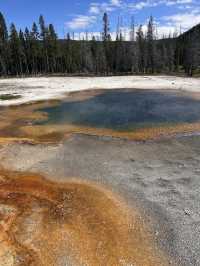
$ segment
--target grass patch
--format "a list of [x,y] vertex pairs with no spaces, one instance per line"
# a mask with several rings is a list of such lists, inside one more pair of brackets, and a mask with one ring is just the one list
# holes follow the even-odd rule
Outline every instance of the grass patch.
[[0,100],[4,100],[2,101],[7,100],[9,100],[18,99],[22,97],[19,95],[5,94],[1,95],[0,96]]

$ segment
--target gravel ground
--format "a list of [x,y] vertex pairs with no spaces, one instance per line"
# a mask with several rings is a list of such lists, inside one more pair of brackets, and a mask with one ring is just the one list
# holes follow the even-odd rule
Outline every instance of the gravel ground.
[[101,138],[78,135],[74,136],[62,143],[57,145],[42,145],[14,144],[2,147],[0,151],[0,162],[4,167],[15,170],[26,171],[39,172],[46,175],[50,178],[57,181],[65,181],[69,177],[77,177],[81,179],[93,180],[105,185],[121,195],[127,202],[132,207],[138,206],[152,229],[159,244],[163,250],[176,259],[178,264],[188,266],[193,265],[197,266],[200,265],[200,159],[200,136],[183,137],[175,139],[162,140],[155,142],[138,143],[107,138]]

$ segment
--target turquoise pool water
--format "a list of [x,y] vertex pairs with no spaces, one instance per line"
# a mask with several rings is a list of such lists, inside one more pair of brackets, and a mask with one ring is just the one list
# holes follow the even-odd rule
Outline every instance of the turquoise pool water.
[[131,130],[135,128],[165,125],[183,123],[191,123],[200,121],[200,101],[188,97],[182,96],[175,91],[136,90],[130,90],[123,89],[119,90],[113,90],[105,91],[101,94],[89,99],[77,101],[65,102],[61,102],[59,105],[46,108],[40,110],[48,114],[48,120],[39,124],[69,124],[99,128],[107,128],[119,130]]

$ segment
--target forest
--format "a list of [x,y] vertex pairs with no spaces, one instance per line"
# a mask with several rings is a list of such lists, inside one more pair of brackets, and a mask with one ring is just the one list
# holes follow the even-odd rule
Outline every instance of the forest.
[[97,39],[94,35],[91,39],[86,38],[75,40],[72,34],[68,33],[65,39],[59,39],[52,23],[47,25],[42,14],[40,17],[38,23],[34,22],[31,29],[27,28],[23,31],[17,29],[13,22],[8,29],[4,16],[0,12],[0,76],[4,77],[9,76],[21,76],[44,75],[108,75],[131,74],[154,74],[161,73],[165,74],[182,73],[192,76],[200,72],[200,25],[196,26],[187,32],[178,36],[169,36],[159,39],[156,34],[153,17],[150,17],[147,27],[147,31],[143,32],[143,26],[141,25],[136,29],[132,24],[132,36],[129,41],[125,40],[121,31],[117,32],[115,41],[111,37],[109,26],[109,18],[107,13],[103,14],[101,39]]

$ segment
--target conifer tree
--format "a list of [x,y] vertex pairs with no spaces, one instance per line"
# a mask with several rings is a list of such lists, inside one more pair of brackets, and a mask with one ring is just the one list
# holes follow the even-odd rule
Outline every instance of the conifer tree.
[[41,14],[39,18],[40,32],[40,38],[42,42],[43,46],[42,47],[42,55],[43,53],[42,60],[42,67],[41,65],[42,72],[47,73],[49,73],[50,69],[49,59],[48,54],[48,36],[49,32],[48,31],[48,27],[46,27],[44,18]]
[[11,60],[11,64],[10,69],[11,67],[11,73],[14,75],[22,75],[23,73],[22,63],[22,59],[23,53],[21,44],[20,39],[18,33],[14,24],[12,23],[10,27],[10,37],[9,35],[10,43],[10,48]]
[[1,12],[0,15],[0,76],[5,75],[32,75],[54,73],[90,73],[103,74],[126,73],[156,73],[178,71],[183,68],[188,75],[193,75],[200,65],[200,25],[183,34],[179,37],[177,36],[168,38],[164,37],[161,39],[155,38],[153,17],[150,17],[146,37],[141,26],[139,27],[136,36],[136,42],[134,37],[135,27],[133,20],[131,26],[131,41],[126,41],[120,30],[120,23],[118,22],[116,41],[112,41],[109,24],[109,16],[104,12],[103,21],[103,31],[101,35],[102,39],[93,37],[91,41],[87,32],[86,39],[77,41],[75,38],[76,34],[71,38],[70,33],[68,33],[65,40],[60,40],[57,35],[55,30],[53,24],[46,25],[43,16],[40,16],[38,25],[34,22],[31,29],[25,28],[24,33],[21,29],[18,33],[14,24],[11,25],[9,35],[7,29],[5,20]]
[[3,75],[7,75],[8,73],[9,56],[8,45],[8,32],[5,20],[3,15],[0,11],[0,74]]
[[40,15],[39,19],[40,31],[40,39],[44,41],[46,39],[47,35],[47,30],[44,19],[43,15]]
[[138,72],[143,73],[145,73],[146,63],[145,56],[146,54],[145,47],[146,49],[145,44],[145,40],[143,31],[142,26],[143,25],[140,25],[137,32],[137,37],[136,42],[137,40],[137,52]]
[[57,66],[57,56],[58,51],[57,40],[57,35],[54,28],[53,24],[49,24],[48,30],[47,41],[47,45],[48,55],[50,71],[52,73],[56,72]]
[[108,14],[106,13],[104,13],[103,18],[103,27],[102,40],[104,41],[108,41],[110,37],[109,32],[110,28],[109,30],[109,23]]
[[32,31],[30,33],[30,42],[31,46],[32,62],[32,74],[36,74],[35,75],[41,72],[40,64],[41,52],[41,46],[39,40],[40,35],[39,32],[37,24],[34,22],[32,26]]
[[154,33],[154,26],[153,17],[151,16],[148,24],[147,35],[147,67],[150,72],[150,73],[154,73],[155,69],[155,50]]
[[[20,59],[22,66],[22,73],[20,74],[30,74],[28,67],[28,58],[26,54],[27,48],[26,43],[25,36],[22,30],[20,29],[19,33],[20,49]],[[27,31],[27,27],[26,29],[25,33]]]

